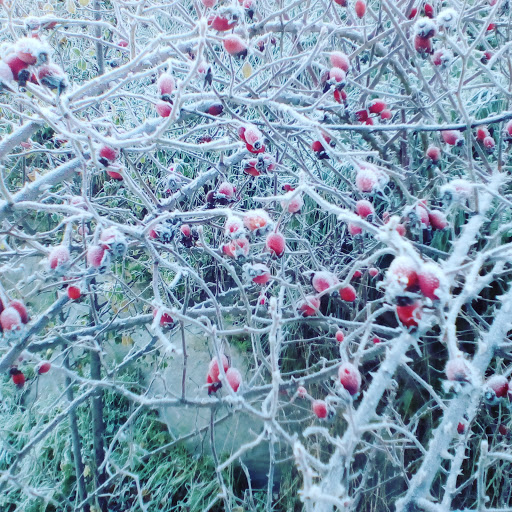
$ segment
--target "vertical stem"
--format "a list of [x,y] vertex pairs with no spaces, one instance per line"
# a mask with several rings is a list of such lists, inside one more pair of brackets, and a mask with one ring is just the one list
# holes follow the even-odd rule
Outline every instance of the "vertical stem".
[[[96,54],[98,66],[98,75],[104,75],[104,62],[103,49],[101,41],[102,37],[102,28],[99,26],[95,26],[95,36],[97,40],[95,44],[96,46]],[[100,0],[94,0],[94,19],[97,21],[101,21],[101,4]]]
[[[76,412],[76,409],[71,409],[69,413],[69,417],[73,454],[75,470],[77,480],[79,501],[84,504],[83,509],[84,512],[90,512],[90,506],[88,503],[84,503],[87,499],[87,493],[84,475],[84,466],[81,453],[81,445]],[[65,382],[66,388],[66,396],[69,403],[72,403],[74,399],[74,395],[72,387],[72,381],[70,377],[66,376]],[[69,370],[69,353],[67,353],[64,362],[64,367]],[[66,345],[62,348],[66,350]]]
[[[104,483],[106,479],[104,470],[97,471],[102,466],[104,459],[104,433],[103,410],[103,394],[100,388],[98,389],[92,399],[93,444],[95,464],[96,466],[95,477],[96,488],[101,487]],[[95,351],[91,351],[90,357],[91,373],[91,378],[97,380],[101,380],[101,362],[100,355]],[[107,502],[105,498],[98,496],[98,504],[102,512],[107,512]]]
[[[104,437],[105,429],[103,419],[103,393],[100,387],[95,392],[91,400],[92,412],[93,444],[95,467],[95,487],[97,489],[103,485],[106,479],[105,470],[100,470],[104,461]],[[95,380],[101,380],[101,358],[98,350],[94,349],[90,352],[91,379]],[[98,323],[97,315],[98,307],[96,294],[92,289],[96,281],[92,278],[90,287],[91,295],[91,301],[90,316],[91,324],[94,325]],[[99,495],[97,499],[99,508],[103,512],[107,512],[107,500]],[[101,349],[101,342],[99,339],[98,344]]]
[[269,453],[270,457],[268,478],[267,497],[266,512],[272,512],[273,491],[274,473],[275,452],[274,441],[272,438],[269,443]]

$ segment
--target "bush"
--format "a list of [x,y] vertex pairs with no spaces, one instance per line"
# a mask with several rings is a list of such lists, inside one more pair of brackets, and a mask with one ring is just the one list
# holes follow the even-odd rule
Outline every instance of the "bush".
[[0,420],[0,508],[7,511],[300,510],[323,512],[335,510],[510,510],[510,477],[509,329],[511,213],[509,147],[512,135],[512,112],[508,111],[510,81],[508,4],[504,0],[448,4],[369,2],[181,1],[161,4],[142,0],[39,2],[2,0],[1,96],[0,301],[2,414]]

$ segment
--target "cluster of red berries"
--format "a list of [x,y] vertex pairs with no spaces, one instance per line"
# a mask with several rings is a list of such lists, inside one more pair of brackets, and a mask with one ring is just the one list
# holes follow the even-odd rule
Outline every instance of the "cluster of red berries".
[[160,99],[155,106],[157,113],[162,117],[169,117],[172,110],[173,103],[171,97],[176,85],[174,78],[170,73],[165,72],[160,76],[158,80],[157,85],[159,91]]
[[[15,366],[10,368],[9,373],[11,377],[12,381],[19,389],[23,388],[26,381],[26,377],[24,373]],[[37,365],[36,370],[39,375],[47,373],[51,368],[51,363],[48,361],[43,361]]]
[[[341,284],[338,278],[334,273],[327,271],[321,271],[313,273],[311,283],[316,292],[320,294],[331,288]],[[297,311],[304,317],[313,316],[317,314],[320,307],[320,297],[315,295],[308,295],[297,304]],[[357,296],[355,288],[349,284],[339,288],[339,294],[341,299],[346,302],[354,302]]]
[[379,116],[381,120],[388,120],[392,118],[392,111],[387,108],[386,102],[382,99],[377,98],[370,101],[367,108],[355,112],[354,116],[356,120],[363,123],[367,125],[374,125],[374,119],[370,116],[373,114]]
[[6,55],[0,62],[0,80],[6,87],[8,91],[13,82],[17,82],[20,87],[24,87],[29,82],[45,86],[52,90],[57,90],[58,94],[64,91],[68,84],[67,78],[61,67],[51,61],[49,47],[41,41],[38,34],[34,34],[30,37],[25,37],[20,39],[13,45],[5,50]]
[[[340,365],[338,372],[338,379],[341,386],[351,397],[357,397],[361,387],[362,381],[361,375],[357,367],[351,363],[345,362]],[[310,399],[312,411],[319,419],[330,419],[334,414],[334,410],[329,400],[315,399],[308,394],[306,388],[300,385],[297,389],[297,396],[302,399]]]
[[221,250],[224,255],[236,259],[248,257],[250,249],[250,243],[247,237],[248,232],[253,237],[261,236],[266,234],[265,245],[265,249],[273,257],[282,257],[286,249],[286,244],[284,236],[279,232],[271,229],[273,224],[269,216],[265,210],[258,209],[249,211],[245,213],[242,220],[234,216],[229,217],[226,221],[224,231],[225,235],[230,241],[222,246]]
[[116,161],[119,155],[119,151],[107,145],[102,145],[98,152],[98,160],[101,165],[103,165],[108,176],[115,180],[119,181],[123,181],[123,174],[124,170],[121,164]]
[[397,317],[401,324],[408,328],[416,328],[422,316],[423,300],[428,299],[434,303],[444,298],[447,292],[445,278],[440,268],[434,263],[418,263],[408,256],[399,256],[394,259],[387,272],[385,284],[387,293],[395,303]]
[[[218,391],[223,386],[220,377],[220,372],[219,363],[217,357],[214,357],[211,361],[209,365],[206,381],[208,385],[208,393],[209,395]],[[225,376],[228,383],[235,393],[237,392],[242,381],[242,377],[240,371],[233,367],[231,367],[228,359],[223,353],[221,356],[222,366],[224,370]]]

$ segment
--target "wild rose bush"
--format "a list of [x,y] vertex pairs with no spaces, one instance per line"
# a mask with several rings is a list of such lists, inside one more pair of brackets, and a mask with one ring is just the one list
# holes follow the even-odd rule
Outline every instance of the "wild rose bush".
[[[226,2],[78,1],[51,3],[2,0],[1,99],[1,338],[0,502],[2,510],[315,510],[510,510],[509,403],[511,205],[508,154],[512,128],[509,101],[511,76],[509,3],[504,0],[461,3],[262,1]],[[158,414],[163,406],[211,411],[210,427],[189,431],[186,440],[205,435],[212,440],[200,464],[167,434]],[[191,356],[184,332],[190,325],[204,334],[209,359],[199,395],[188,388],[187,369]],[[215,427],[221,414],[247,418],[256,426],[241,433],[244,442],[229,454],[215,452]],[[182,386],[152,397],[144,387],[172,360],[181,362]],[[260,490],[251,485],[251,471],[240,460],[256,446],[268,449],[267,484]],[[237,368],[231,356],[235,348],[245,351],[247,368]],[[49,402],[43,399],[53,380],[61,385]],[[147,343],[133,343],[139,333],[149,333]],[[116,344],[124,348],[121,360],[111,354]]]

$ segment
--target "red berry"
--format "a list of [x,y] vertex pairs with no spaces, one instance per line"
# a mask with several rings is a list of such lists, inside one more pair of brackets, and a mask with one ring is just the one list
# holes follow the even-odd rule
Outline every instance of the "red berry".
[[356,292],[355,288],[351,285],[348,285],[340,289],[340,296],[343,301],[350,302],[354,302],[356,298]]
[[70,284],[67,288],[67,294],[70,300],[78,300],[81,296],[81,290],[79,286],[71,285]]
[[115,169],[121,170],[121,168],[122,167],[113,165],[106,168],[106,173],[112,178],[119,181],[123,180],[123,178],[122,174],[114,170]]
[[494,375],[487,380],[486,385],[491,389],[492,389],[498,398],[502,398],[507,396],[509,390],[509,386],[508,381],[503,375]]
[[97,245],[93,245],[88,248],[87,255],[87,261],[90,267],[99,268],[104,263],[106,258],[105,255],[105,251],[104,247]]
[[415,300],[411,302],[408,301],[402,305],[400,304],[396,306],[396,310],[397,316],[399,320],[404,326],[408,328],[413,327],[417,327],[419,318],[421,320],[421,314],[422,310],[420,301]]
[[434,264],[426,264],[417,274],[418,283],[422,294],[426,297],[432,300],[439,300],[439,291],[442,275],[439,268]]
[[356,186],[361,193],[371,193],[375,189],[379,187],[379,177],[376,172],[372,169],[368,168],[359,168],[356,174],[355,182]]
[[322,419],[326,418],[328,413],[327,409],[327,405],[325,401],[321,400],[314,400],[312,404],[312,410],[313,412],[318,418]]
[[436,230],[440,230],[444,229],[448,226],[448,222],[445,215],[442,211],[436,210],[431,210],[429,213],[429,221],[432,228]]
[[345,72],[340,68],[336,67],[332,67],[329,72],[329,80],[331,80],[331,83],[336,83],[337,87],[343,87],[345,82],[346,76]]
[[424,7],[424,12],[426,17],[431,18],[433,18],[434,15],[434,11],[433,6],[427,3],[426,3]]
[[356,119],[361,122],[368,120],[369,116],[368,110],[364,109],[366,110],[361,110],[356,112],[355,115]]
[[356,213],[365,220],[369,215],[374,215],[374,208],[371,202],[367,200],[360,200],[356,202]]
[[405,226],[402,224],[397,224],[396,229],[399,235],[404,236],[405,236],[406,230]]
[[361,384],[361,376],[359,371],[357,367],[352,364],[347,362],[342,364],[339,369],[338,374],[340,382],[345,389],[352,395],[358,394]]
[[284,254],[286,247],[285,239],[283,235],[279,232],[270,233],[267,237],[266,242],[266,250],[270,252],[274,256],[280,257]]
[[493,138],[490,135],[483,140],[483,144],[486,149],[489,150],[493,150],[495,146],[495,142]]
[[[211,382],[218,382],[219,378],[220,370],[217,357],[215,357],[209,362],[208,372],[208,376],[211,380]],[[226,373],[229,367],[229,362],[226,356],[222,353],[221,357],[222,365]]]
[[362,232],[363,231],[361,227],[355,224],[351,223],[350,222],[347,226],[349,233],[351,236],[355,236],[361,234]]
[[235,27],[237,22],[236,20],[230,21],[225,17],[218,15],[214,15],[216,16],[211,16],[208,20],[208,25],[214,29],[218,31],[227,31]]
[[12,380],[13,382],[18,388],[22,388],[24,386],[25,382],[26,381],[25,376],[21,371],[17,370],[14,373],[14,369],[11,369]]
[[362,274],[362,272],[358,270],[357,270],[353,273],[352,278],[352,280],[361,278]]
[[271,220],[267,212],[261,209],[248,211],[244,214],[243,223],[246,229],[257,234],[264,231],[270,226]]
[[[161,315],[159,323],[161,327],[164,327],[171,326],[174,322],[173,318],[171,317],[169,313],[163,312]],[[158,308],[153,309],[153,319],[157,316],[159,312]]]
[[319,293],[339,283],[339,281],[336,275],[330,272],[324,271],[316,272],[313,277],[312,281],[312,285],[315,290]]
[[225,50],[231,55],[237,57],[247,55],[247,45],[238,35],[232,34],[225,37],[223,41],[223,45]]
[[476,136],[477,140],[482,141],[487,137],[490,136],[489,130],[484,126],[480,126],[482,127],[477,128],[477,131]]
[[247,274],[250,279],[256,284],[263,285],[267,284],[271,277],[270,271],[266,264],[259,263],[249,264],[244,265],[244,270]]
[[158,114],[162,117],[169,117],[170,114],[172,110],[172,106],[170,103],[166,101],[161,100],[156,103],[155,107]]
[[234,198],[235,190],[234,186],[228,182],[225,181],[220,184],[217,189],[216,195],[217,199],[221,198],[224,199],[231,200]]
[[439,161],[441,152],[439,148],[435,146],[429,146],[429,147],[426,152],[426,156],[435,163]]
[[465,430],[465,424],[461,422],[459,422],[457,428],[457,433],[461,435],[464,434]]
[[297,393],[298,397],[303,399],[304,398],[307,396],[307,391],[305,387],[303,386],[299,386],[297,389]]
[[425,54],[432,54],[433,52],[431,38],[425,37],[419,36],[421,35],[416,35],[414,39],[414,45],[417,52],[424,55]]
[[313,151],[318,153],[319,152],[324,151],[325,148],[324,147],[321,141],[314,141],[311,147]]
[[46,373],[50,370],[51,366],[51,364],[49,361],[45,361],[43,362],[42,362],[38,365],[37,370],[38,374],[42,374]]
[[375,99],[370,102],[369,107],[369,109],[368,107],[369,112],[375,114],[379,114],[385,110],[387,105],[386,104],[384,100],[380,99]]
[[456,130],[445,130],[441,132],[441,135],[445,143],[449,145],[455,146],[456,145],[461,145],[463,142],[463,138],[460,132]]
[[357,0],[355,4],[355,10],[356,14],[359,18],[363,18],[366,12],[366,3],[362,0]]
[[470,376],[470,369],[468,365],[462,356],[457,357],[449,360],[445,368],[445,373],[448,380],[452,381],[467,382]]
[[159,78],[157,84],[158,89],[161,96],[167,96],[171,95],[175,88],[175,80],[171,74],[164,72]]
[[408,17],[409,19],[413,19],[416,15],[418,11],[417,8],[412,8],[410,13]]
[[392,111],[388,109],[384,109],[380,114],[381,119],[384,120],[388,120],[392,118]]
[[220,104],[213,104],[215,105],[211,105],[208,109],[208,113],[213,116],[217,116],[223,113],[223,106]]
[[320,299],[315,296],[306,296],[304,300],[299,303],[297,309],[301,313],[303,317],[313,316],[316,315],[320,306]]
[[[13,300],[9,302],[8,306],[13,308],[19,313],[21,320],[23,324],[27,324],[29,320],[29,316],[26,307],[22,301],[18,300]],[[0,313],[2,309],[0,306]]]
[[509,431],[507,427],[503,424],[500,424],[498,428],[498,432],[502,435],[505,436],[507,435]]
[[115,161],[118,156],[118,151],[110,146],[104,145],[100,148],[99,154],[100,158],[103,158],[110,161],[111,162]]
[[375,277],[379,274],[379,270],[377,268],[373,267],[372,267],[368,269],[368,272],[371,277]]
[[433,64],[436,66],[441,66],[443,62],[443,60],[442,58],[444,54],[444,51],[442,50],[438,50],[434,52],[432,59]]
[[69,262],[70,257],[70,253],[68,248],[62,245],[53,248],[50,253],[48,258],[50,267],[52,269],[56,269],[61,266]]
[[302,208],[304,204],[302,197],[299,195],[287,201],[286,200],[282,202],[282,206],[287,209],[287,211],[291,214],[296,214],[300,213]]
[[348,73],[350,66],[350,61],[347,55],[339,51],[333,51],[330,55],[330,61],[332,66],[339,68]]
[[3,331],[13,331],[21,329],[22,323],[21,315],[19,313],[14,307],[9,306],[3,310],[0,314],[0,325]]
[[188,237],[192,236],[191,235],[191,229],[189,225],[187,224],[183,224],[180,228],[180,230],[183,236]]
[[347,94],[344,90],[334,89],[333,95],[336,102],[341,104],[341,103],[345,102],[347,98]]
[[372,342],[375,344],[377,344],[381,342],[381,339],[379,337],[375,336],[372,338]]
[[228,256],[237,259],[240,257],[247,257],[249,253],[250,247],[249,241],[246,237],[242,237],[234,240],[228,244],[223,245],[222,248],[223,253]]
[[402,288],[406,290],[415,286],[418,278],[416,270],[418,266],[416,264],[412,259],[406,256],[399,256],[394,259],[389,268],[386,275],[386,278],[389,283],[397,283]]
[[343,342],[344,338],[344,334],[343,331],[339,330],[338,330],[335,335],[335,337],[336,341],[340,343]]
[[226,374],[226,379],[233,390],[235,393],[238,389],[242,380],[242,377],[240,371],[235,368],[231,368],[233,367],[227,369]]

